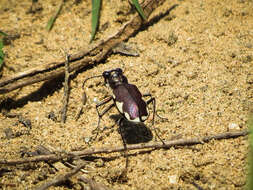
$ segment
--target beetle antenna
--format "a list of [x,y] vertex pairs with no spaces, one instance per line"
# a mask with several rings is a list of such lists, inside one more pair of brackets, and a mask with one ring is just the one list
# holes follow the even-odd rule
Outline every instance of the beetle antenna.
[[82,88],[84,88],[84,84],[90,79],[95,78],[102,77],[102,75],[99,75],[95,76],[89,77],[85,79],[82,85]]

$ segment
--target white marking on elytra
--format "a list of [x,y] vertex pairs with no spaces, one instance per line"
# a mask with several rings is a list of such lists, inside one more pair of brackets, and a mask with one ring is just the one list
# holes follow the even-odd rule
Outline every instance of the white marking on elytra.
[[137,123],[141,122],[139,117],[138,117],[134,119],[130,119],[130,117],[128,113],[127,112],[125,113],[124,114],[127,119],[128,120],[132,122],[136,122]]
[[132,120],[129,120],[133,122],[140,123],[141,122],[139,117],[136,118]]
[[117,102],[116,100],[116,105],[120,113],[124,114],[125,116],[127,120],[134,122],[141,122],[139,117],[135,118],[136,119],[131,119],[129,114],[126,112],[124,113],[123,110],[123,102]]
[[149,116],[141,116],[142,121],[145,121],[148,117]]
[[123,102],[120,102],[116,101],[116,105],[120,113],[123,113]]
[[125,113],[124,114],[128,121],[129,120],[130,122],[130,117],[128,113],[127,112]]

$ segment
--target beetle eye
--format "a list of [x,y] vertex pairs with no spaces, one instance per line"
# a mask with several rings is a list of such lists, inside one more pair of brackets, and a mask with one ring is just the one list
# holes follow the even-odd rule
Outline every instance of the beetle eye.
[[122,73],[122,69],[121,68],[117,68],[115,69],[118,73]]
[[103,77],[106,78],[107,78],[111,75],[110,74],[108,71],[104,71],[103,73]]

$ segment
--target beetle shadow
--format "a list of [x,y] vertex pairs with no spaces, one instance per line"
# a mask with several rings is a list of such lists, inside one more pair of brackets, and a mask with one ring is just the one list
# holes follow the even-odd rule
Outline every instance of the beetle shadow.
[[[153,135],[151,130],[143,123],[135,123],[128,121],[125,119],[124,118],[120,126],[118,130],[119,134],[121,129],[122,133],[123,134],[121,134],[127,144],[132,144],[145,143],[150,141],[153,139]],[[116,115],[110,115],[110,118],[114,120],[116,121],[114,122],[118,122],[120,118],[122,118],[123,117],[119,114],[114,114]]]

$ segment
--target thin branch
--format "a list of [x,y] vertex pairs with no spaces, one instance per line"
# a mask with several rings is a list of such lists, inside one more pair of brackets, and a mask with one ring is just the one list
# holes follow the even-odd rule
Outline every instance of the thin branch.
[[77,114],[75,118],[76,121],[79,119],[83,111],[83,107],[86,103],[87,101],[87,97],[85,92],[84,91],[83,89],[82,102],[79,107],[78,110]]
[[[207,136],[198,138],[184,139],[175,140],[169,141],[165,141],[164,144],[160,142],[154,142],[142,144],[138,144],[128,145],[126,150],[146,149],[148,148],[159,149],[163,148],[166,149],[170,148],[174,146],[189,146],[199,144],[203,144],[208,142],[211,140],[219,140],[232,138],[236,138],[241,136],[245,136],[249,134],[249,130],[241,130],[243,131],[232,132],[228,132]],[[88,155],[104,153],[108,153],[107,154],[115,152],[120,152],[125,151],[125,147],[123,146],[119,146],[121,147],[94,149],[96,148],[80,151],[74,151],[67,154],[63,154],[59,155],[55,154],[46,155],[42,155],[38,156],[19,159],[15,159],[11,160],[2,159],[0,160],[0,164],[14,165],[19,164],[31,162],[48,161],[58,161],[64,159],[72,159],[78,157],[83,157]]]
[[86,164],[87,163],[82,163],[69,172],[63,175],[60,175],[49,181],[34,189],[37,190],[44,190],[50,187],[51,186],[57,185],[67,180],[72,176],[79,172]]
[[[69,57],[69,72],[77,71],[89,65],[94,63],[98,63],[102,60],[106,58],[110,53],[111,55],[112,50],[116,45],[132,36],[135,32],[139,30],[142,24],[142,19],[137,13],[133,18],[122,26],[117,33],[113,35],[88,50],[82,51]],[[46,64],[40,64],[40,66],[33,68],[29,70],[18,73],[16,75],[0,80],[0,95],[22,87],[39,82],[59,77],[64,75],[64,67],[65,61],[59,61]],[[147,17],[151,14],[153,10],[163,3],[166,0],[146,0],[142,5],[143,11]]]
[[61,117],[61,122],[64,123],[65,123],[66,119],[66,115],[67,109],[69,98],[69,56],[66,52],[65,70],[65,75],[64,90],[63,105],[61,113],[62,114]]

